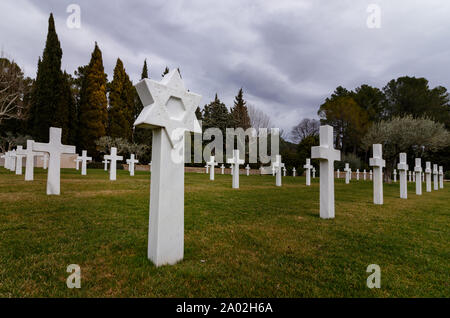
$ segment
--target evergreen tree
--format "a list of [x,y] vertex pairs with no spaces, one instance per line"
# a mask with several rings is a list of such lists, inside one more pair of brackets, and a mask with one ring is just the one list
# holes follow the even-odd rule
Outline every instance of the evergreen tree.
[[[133,140],[135,143],[148,145],[149,153],[151,153],[152,135],[152,130],[145,128],[134,127]],[[142,102],[139,97],[135,89],[135,111],[134,120],[138,117],[141,112],[143,108]],[[145,59],[141,75],[141,79],[149,78],[148,73],[148,69],[147,64]],[[150,158],[150,155],[147,156]]]
[[203,112],[203,129],[212,128],[219,128],[222,132],[224,137],[226,133],[226,128],[233,128],[233,120],[225,104],[221,102],[216,93],[214,101],[204,107]]
[[34,138],[38,141],[48,141],[49,127],[53,126],[62,128],[63,132],[62,140],[65,144],[70,136],[69,127],[70,99],[67,94],[67,90],[65,86],[65,76],[61,70],[61,65],[62,51],[55,27],[53,16],[51,13],[48,22],[48,32],[45,47],[42,58],[38,63],[38,72],[33,90],[32,105],[29,127]]
[[166,74],[170,73],[169,72],[169,68],[166,66],[164,71],[162,75],[163,78]]
[[141,75],[141,80],[145,78],[149,78],[148,73],[148,69],[146,60],[145,58],[144,63]]
[[134,117],[134,104],[135,90],[124,68],[122,61],[118,57],[114,72],[114,78],[110,85],[109,94],[108,123],[108,136],[115,138],[123,138],[129,141],[132,140]]
[[196,108],[195,115],[196,113],[196,117],[199,121],[203,120],[202,112],[199,106]]
[[70,74],[63,72],[63,97],[68,108],[68,121],[67,128],[68,126],[67,133],[67,143],[71,145],[77,145],[77,134],[78,120],[77,107],[74,95],[72,89],[73,84],[74,80]]
[[243,91],[242,87],[239,91],[237,96],[235,97],[234,106],[231,110],[231,114],[234,121],[234,124],[235,128],[242,128],[245,130],[251,127],[250,117],[249,116],[245,100],[243,98]]
[[106,135],[107,119],[108,121],[106,91],[107,75],[105,74],[102,59],[102,54],[96,42],[95,47],[89,64],[85,72],[80,93],[79,118],[79,129],[78,136],[80,149],[85,149],[94,156],[98,156],[95,141],[101,137]]

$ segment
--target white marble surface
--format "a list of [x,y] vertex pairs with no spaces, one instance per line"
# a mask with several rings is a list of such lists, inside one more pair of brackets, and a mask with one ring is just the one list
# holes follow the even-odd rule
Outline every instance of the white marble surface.
[[60,176],[61,154],[75,154],[75,146],[64,145],[61,143],[62,129],[60,128],[50,127],[50,139],[49,143],[43,143],[33,142],[33,151],[43,152],[47,152],[49,155],[49,159],[47,181],[47,195],[60,195]]
[[386,165],[385,161],[382,157],[382,144],[373,144],[373,157],[369,159],[369,165],[373,167],[373,196],[374,204],[383,205],[383,169]]
[[137,84],[136,88],[144,108],[134,124],[137,127],[144,127],[153,129],[152,149],[152,163],[148,244],[148,258],[157,266],[176,263],[183,259],[184,253],[184,140],[185,132],[202,133],[200,126],[195,114],[195,110],[200,104],[201,96],[186,89],[177,69],[173,69],[159,82],[153,80],[145,79]]
[[320,146],[311,148],[311,158],[318,159],[320,160],[320,217],[325,219],[334,218],[335,216],[334,169],[334,161],[339,161],[341,157],[339,150],[334,149],[334,141],[333,128],[328,125],[320,126]]

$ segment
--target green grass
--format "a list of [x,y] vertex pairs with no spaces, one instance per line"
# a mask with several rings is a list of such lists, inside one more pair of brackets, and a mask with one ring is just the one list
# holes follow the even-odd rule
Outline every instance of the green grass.
[[[132,178],[124,171],[118,171],[118,180],[111,183],[103,170],[89,170],[85,177],[73,170],[62,170],[61,196],[45,196],[46,172],[37,168],[34,183],[26,181],[0,167],[0,296],[5,297],[381,297],[450,297],[450,265],[450,184],[443,190],[416,196],[413,183],[409,184],[409,200],[399,199],[399,184],[385,184],[384,206],[372,205],[372,182],[354,181],[345,186],[343,178],[336,181],[336,218],[332,220],[319,219],[319,178],[314,179],[311,187],[306,187],[304,178],[285,177],[281,188],[276,188],[273,176],[240,176],[240,190],[231,189],[231,175],[216,175],[216,181],[210,182],[207,174],[185,174],[185,256],[183,261],[173,266],[154,267],[146,256],[147,250],[149,191],[149,173],[139,172]],[[66,288],[66,267],[70,264],[81,265],[82,289]],[[366,285],[368,264],[378,264],[381,268],[381,289],[369,289]]]

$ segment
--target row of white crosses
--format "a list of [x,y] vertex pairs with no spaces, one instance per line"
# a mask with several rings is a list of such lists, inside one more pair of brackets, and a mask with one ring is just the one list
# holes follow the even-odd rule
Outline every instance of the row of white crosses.
[[[413,174],[414,178],[413,179],[416,184],[416,195],[422,195],[422,183],[424,179],[424,174],[426,177],[426,191],[431,192],[432,185],[431,175],[433,174],[434,191],[440,189],[438,188],[443,188],[443,166],[439,166],[436,164],[433,165],[433,170],[431,170],[431,162],[426,162],[425,174],[423,171],[421,164],[421,158],[415,158],[415,165]],[[407,157],[407,153],[400,153],[399,156],[400,161],[396,168],[399,170],[400,180],[400,198],[407,199],[407,181],[406,175],[408,170]],[[394,170],[394,181],[396,181],[396,173]],[[411,182],[411,174],[409,174],[409,182]]]
[[[27,148],[25,151],[20,145],[14,155],[17,159],[15,163],[16,174],[22,174],[22,158],[26,157],[26,164],[25,181],[32,181],[34,178],[34,156],[44,156],[44,165],[46,165],[45,161],[46,155],[45,153],[48,153],[49,162],[48,166],[47,183],[47,187],[46,191],[48,195],[60,195],[60,173],[61,155],[64,153],[75,154],[75,146],[67,146],[61,144],[61,136],[62,132],[61,128],[50,127],[49,143],[38,143],[31,140],[27,140]],[[10,162],[7,163],[12,166]]]
[[[320,160],[320,218],[334,218],[335,214],[334,191],[334,161],[340,161],[340,151],[333,148],[333,127],[326,125],[320,127],[320,146],[311,148],[311,157]],[[382,170],[385,165],[385,160],[382,159],[382,148],[380,144],[375,144],[373,147],[373,156],[370,160],[370,166],[372,166],[374,171],[373,176],[373,198],[375,204],[383,204],[383,191]],[[346,164],[346,183],[348,183],[350,179],[351,170],[348,164]],[[308,161],[304,168],[307,169],[307,179],[308,177],[308,171],[311,167]]]

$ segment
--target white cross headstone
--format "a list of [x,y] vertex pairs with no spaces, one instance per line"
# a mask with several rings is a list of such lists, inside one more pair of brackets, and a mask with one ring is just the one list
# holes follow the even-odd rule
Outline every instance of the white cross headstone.
[[[438,180],[438,174],[439,174],[438,170],[438,166],[437,164],[433,164],[433,178],[434,190],[438,190],[439,189]],[[17,175],[17,172],[16,173]]]
[[276,159],[275,162],[272,162],[272,169],[275,170],[276,176],[276,186],[281,187],[282,183],[281,170],[285,165],[281,161],[281,155],[276,155]]
[[310,186],[311,184],[311,173],[312,165],[310,163],[310,158],[308,158],[306,159],[306,163],[303,167],[305,170],[306,168],[306,186]]
[[426,167],[425,171],[426,179],[426,192],[431,192],[431,172],[432,174],[431,167],[431,162],[426,162]]
[[416,180],[416,173],[415,175],[414,171],[412,171],[412,182],[414,183]]
[[207,166],[211,166],[210,171],[210,180],[214,180],[215,178],[214,173],[215,175],[215,166],[219,165],[217,164],[219,163],[215,162],[215,156],[211,156],[209,162],[207,162]]
[[79,164],[81,161],[80,157],[78,155],[74,160],[74,161],[76,164],[76,169],[78,172],[79,168]]
[[119,161],[123,160],[123,156],[118,156],[117,153],[117,148],[115,147],[111,147],[111,154],[109,155],[105,155],[104,158],[105,159],[110,161],[110,181],[115,181],[117,172],[116,173],[117,167],[117,161]]
[[23,158],[26,157],[26,151],[24,151],[22,146],[18,146],[16,152],[16,167],[15,174],[18,175],[22,175]]
[[235,149],[234,151],[233,149],[233,158],[229,158],[226,162],[232,164],[232,170],[233,174],[232,183],[232,188],[239,188],[239,166],[240,164],[244,164],[245,161],[241,159],[239,159],[239,150]]
[[416,195],[422,195],[422,180],[421,175],[422,173],[421,158],[416,158],[415,161],[415,167],[414,169],[416,177]]
[[422,172],[422,182],[425,182],[425,172]]
[[344,170],[346,174],[345,175],[345,183],[348,184],[349,184],[351,176],[351,170],[349,166],[349,163],[345,163],[345,167]]
[[49,157],[48,153],[44,153],[43,158],[43,169],[46,170],[48,169],[48,165]]
[[151,173],[152,169],[152,161],[150,161],[149,166],[149,170]]
[[412,182],[412,176],[411,171],[408,171],[408,182]]
[[367,173],[365,168],[363,171],[363,180],[366,181],[366,177]]
[[231,163],[230,168],[230,175],[234,176],[233,175],[233,169],[234,167]]
[[385,166],[385,161],[382,157],[382,144],[373,144],[373,157],[369,159],[369,163],[373,168],[373,192],[374,204],[383,204],[383,169]]
[[407,154],[405,153],[400,153],[399,156],[399,162],[397,166],[398,170],[399,170],[400,188],[400,198],[405,199],[407,199],[407,185],[406,174],[408,170],[407,158]]
[[335,218],[334,181],[334,161],[339,161],[341,157],[339,150],[334,149],[333,129],[330,125],[320,126],[320,146],[311,148],[311,157],[320,160],[320,218]]
[[135,172],[135,164],[139,163],[140,162],[136,159],[134,154],[130,154],[130,158],[126,160],[126,161],[129,166],[129,170],[130,176],[134,176]]
[[444,178],[443,166],[439,166],[439,188],[442,189],[444,188],[443,184]]
[[33,145],[34,141],[32,140],[27,140],[27,148],[25,152],[26,154],[25,175],[25,181],[33,181],[34,179],[34,157],[37,156],[41,155],[40,153],[36,152],[33,151]]
[[38,151],[45,152],[49,153],[49,160],[47,182],[47,195],[60,195],[60,177],[61,155],[64,154],[75,154],[75,146],[62,145],[61,141],[62,129],[60,128],[50,127],[50,132],[49,143],[41,143],[33,142],[33,151]]
[[270,167],[272,168],[272,176],[275,176],[276,172],[276,168],[274,166]]
[[[7,169],[11,171],[15,171],[15,155],[14,152],[16,151],[12,150],[14,151],[8,151],[7,155],[8,157],[8,165]],[[14,168],[12,168],[13,166]]]
[[358,168],[356,171],[356,180],[359,181],[360,172]]
[[369,173],[370,181],[374,180],[373,179],[373,173],[371,169]]
[[297,176],[296,175],[296,168],[294,167],[292,171],[293,173],[293,177]]
[[397,181],[397,171],[398,170],[394,169],[393,173],[394,179],[395,184]]
[[6,153],[0,156],[1,159],[4,159],[3,164],[4,168],[6,168]]
[[77,166],[79,161],[80,162],[82,163],[81,175],[86,175],[87,173],[87,161],[92,161],[92,157],[88,157],[87,154],[87,150],[83,150],[82,152],[82,156],[81,157],[77,157],[78,163],[77,161]]
[[9,169],[11,172],[15,172],[16,168],[16,150],[11,150],[9,154]]
[[246,169],[246,175],[249,176],[250,167],[248,163],[245,169]]
[[340,171],[341,170],[337,169],[337,178],[340,179]]
[[311,172],[312,170],[312,178],[315,179],[316,175],[316,170],[314,166],[313,165]]
[[104,171],[107,171],[108,169],[108,165],[109,161],[106,159],[105,159],[101,162],[104,163]]
[[200,102],[201,96],[191,92],[186,89],[177,69],[173,69],[159,82],[145,78],[137,84],[136,88],[144,108],[134,123],[135,127],[146,127],[153,129],[152,146],[152,160],[155,159],[155,164],[152,168],[151,181],[149,228],[148,258],[157,266],[168,264],[174,264],[183,259],[184,251],[184,160],[185,132],[201,133],[201,128],[194,112]]
[[221,173],[223,176],[224,172],[225,167],[223,163],[220,168],[221,168]]
[[209,170],[209,167],[207,163],[205,166],[206,171],[205,169],[205,173],[208,174]]

